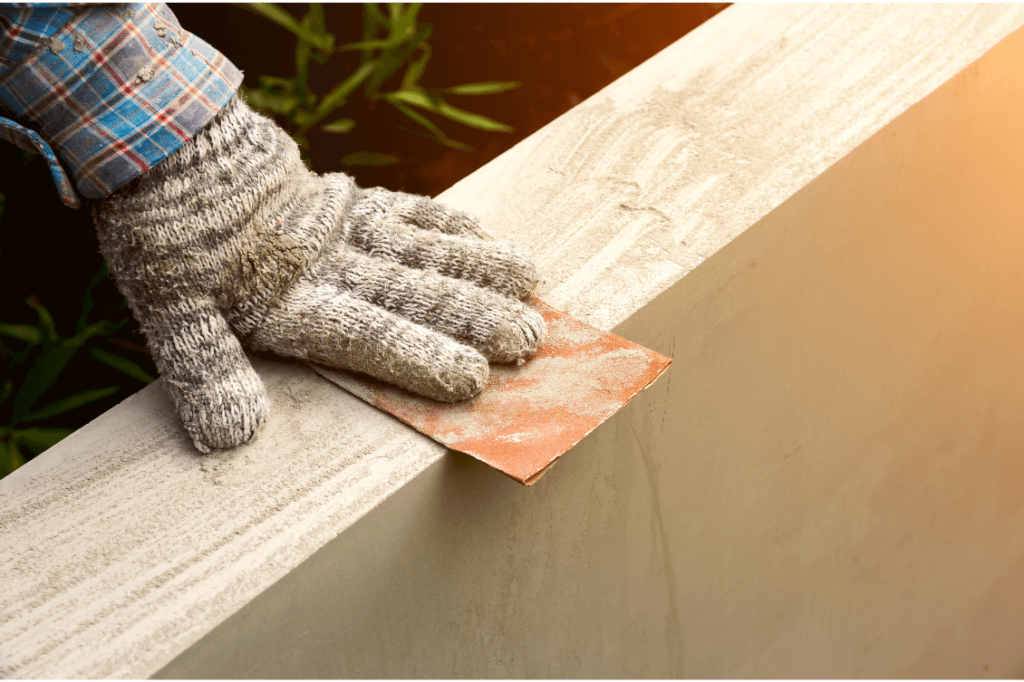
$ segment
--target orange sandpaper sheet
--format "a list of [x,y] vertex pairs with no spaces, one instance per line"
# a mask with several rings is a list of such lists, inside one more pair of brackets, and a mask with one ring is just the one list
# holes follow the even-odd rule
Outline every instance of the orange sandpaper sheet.
[[543,315],[549,330],[537,353],[522,365],[492,365],[488,384],[479,395],[462,403],[446,404],[423,398],[366,376],[312,365],[318,373],[350,392],[442,444],[480,460],[527,486],[536,481],[556,460],[658,378],[671,365],[671,359],[608,332],[591,327],[535,299],[530,303]]

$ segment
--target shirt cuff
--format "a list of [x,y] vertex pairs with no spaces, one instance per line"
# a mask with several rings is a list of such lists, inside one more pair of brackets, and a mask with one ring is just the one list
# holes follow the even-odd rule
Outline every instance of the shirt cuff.
[[91,198],[104,198],[122,185],[153,167],[197,134],[232,98],[242,81],[242,74],[230,61],[204,41],[182,29],[166,4],[136,4],[120,5],[91,5],[76,13],[70,21],[0,80],[0,97],[18,115],[39,124],[39,135],[7,119],[0,120],[0,135],[46,156],[65,204],[80,205],[54,153],[59,156],[81,195]]

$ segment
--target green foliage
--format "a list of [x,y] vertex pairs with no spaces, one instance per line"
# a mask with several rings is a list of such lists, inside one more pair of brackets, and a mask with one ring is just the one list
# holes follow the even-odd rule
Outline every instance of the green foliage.
[[132,378],[147,384],[155,380],[155,378],[145,371],[136,363],[123,357],[100,348],[92,348],[89,352],[91,357],[97,361],[123,373]]
[[[53,400],[42,406],[37,405],[43,395],[59,384],[63,372],[74,356],[94,339],[107,337],[127,322],[115,323],[105,319],[90,323],[89,318],[94,306],[93,290],[108,275],[105,265],[87,286],[74,334],[61,336],[49,311],[41,302],[30,297],[25,303],[37,313],[37,324],[16,324],[0,322],[0,337],[13,341],[18,350],[11,349],[8,342],[0,342],[0,357],[6,365],[8,379],[0,387],[0,408],[9,415],[6,426],[0,426],[0,478],[27,461],[25,450],[35,456],[55,444],[74,430],[70,428],[40,426],[35,423],[66,413],[120,391],[120,385],[82,391]],[[94,359],[142,381],[152,381],[152,377],[134,362],[98,348],[91,348],[90,353]],[[17,383],[12,378],[16,375],[23,375]]]
[[[493,95],[519,87],[519,82],[497,81],[465,84],[442,88],[426,88],[420,84],[433,49],[429,42],[433,29],[431,25],[417,21],[421,4],[388,3],[385,8],[373,3],[364,4],[362,41],[335,47],[335,36],[326,31],[322,4],[312,3],[301,21],[273,3],[246,3],[245,7],[291,32],[296,38],[295,75],[289,78],[260,76],[258,88],[242,88],[248,101],[259,110],[286,118],[290,132],[301,148],[308,151],[308,133],[315,128],[329,133],[347,134],[356,127],[357,121],[350,117],[335,118],[358,90],[366,100],[386,102],[427,132],[427,137],[452,148],[469,151],[471,147],[448,137],[425,113],[437,115],[467,127],[496,132],[513,132],[511,127],[482,115],[460,109],[445,101],[444,95]],[[335,54],[356,51],[360,54],[359,67],[323,95],[313,92],[308,83],[311,60],[322,66]],[[346,155],[341,161],[348,165],[388,165],[399,162],[395,156],[366,151]]]

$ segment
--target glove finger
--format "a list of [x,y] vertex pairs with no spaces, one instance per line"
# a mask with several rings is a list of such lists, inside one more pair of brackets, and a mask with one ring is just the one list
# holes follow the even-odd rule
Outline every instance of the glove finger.
[[408,225],[390,225],[379,219],[375,222],[365,221],[354,221],[349,230],[349,242],[371,256],[381,258],[413,268],[431,270],[447,277],[464,280],[515,298],[523,298],[533,291],[540,279],[537,269],[529,255],[515,244],[495,242],[416,229]]
[[378,215],[385,215],[390,223],[411,225],[423,229],[451,235],[463,235],[491,239],[482,227],[478,219],[467,213],[447,207],[425,196],[398,192],[393,192],[380,188],[365,189],[361,199],[373,207]]
[[520,362],[535,352],[545,332],[545,325],[541,315],[519,301],[465,281],[449,278],[429,270],[420,270],[382,259],[367,256],[357,249],[344,247],[333,255],[317,275],[317,281],[330,284],[355,298],[391,311],[415,323],[426,326],[474,348],[490,361],[503,363]]
[[229,449],[251,441],[262,428],[269,416],[269,399],[261,380],[249,362],[238,340],[211,300],[189,299],[168,307],[140,309],[138,315],[166,390],[174,402],[184,427],[200,452]]
[[426,397],[445,402],[457,402],[473,396],[483,389],[489,372],[487,360],[477,351],[444,335],[342,292],[330,285],[315,283],[304,277],[267,313],[262,326],[250,339],[250,344],[257,349],[314,361],[338,368],[358,371]]

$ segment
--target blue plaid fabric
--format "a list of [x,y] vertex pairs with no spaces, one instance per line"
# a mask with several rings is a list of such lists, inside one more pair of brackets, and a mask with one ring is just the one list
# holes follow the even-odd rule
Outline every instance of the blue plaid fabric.
[[27,150],[43,154],[48,162],[62,201],[75,209],[82,205],[71,184],[85,197],[102,198],[161,161],[195,135],[231,100],[242,80],[242,73],[215,48],[182,29],[166,4],[72,5],[0,4],[0,101],[27,125],[0,117],[0,136]]

